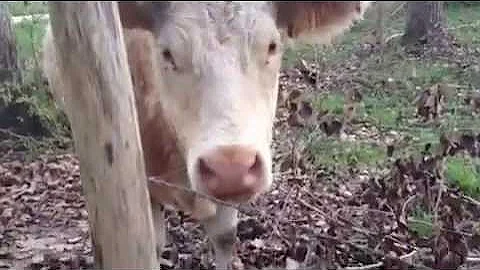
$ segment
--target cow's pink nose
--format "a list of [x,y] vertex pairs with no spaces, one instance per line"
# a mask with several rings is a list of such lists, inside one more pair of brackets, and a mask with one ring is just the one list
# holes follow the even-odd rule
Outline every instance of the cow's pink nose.
[[222,200],[228,200],[240,202],[248,200],[258,193],[262,188],[264,183],[263,164],[259,153],[254,149],[244,146],[234,145],[232,146],[222,146],[217,148],[213,151],[199,158],[198,167],[201,184],[210,195]]

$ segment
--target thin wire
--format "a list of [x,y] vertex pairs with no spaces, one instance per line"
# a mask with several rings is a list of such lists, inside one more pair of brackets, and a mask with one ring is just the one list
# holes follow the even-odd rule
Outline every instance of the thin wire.
[[240,210],[237,205],[218,199],[203,193],[196,191],[193,190],[189,188],[173,184],[166,181],[158,177],[148,177],[148,181],[157,184],[162,185],[181,190],[200,197],[207,199],[219,204],[230,207]]

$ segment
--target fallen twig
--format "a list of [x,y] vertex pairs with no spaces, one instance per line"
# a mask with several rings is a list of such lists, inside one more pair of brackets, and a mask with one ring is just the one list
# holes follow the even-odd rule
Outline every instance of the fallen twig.
[[387,44],[392,40],[395,38],[403,36],[403,33],[396,33],[390,36],[385,39],[384,43]]
[[391,12],[389,16],[390,18],[394,16],[400,11],[403,9],[406,3],[400,3],[398,7]]
[[30,140],[32,139],[28,137],[23,135],[18,134],[8,129],[2,128],[0,128],[0,132],[6,135],[17,139],[26,140]]
[[475,21],[475,22],[467,24],[463,24],[455,26],[449,27],[446,29],[450,30],[454,30],[462,28],[472,27],[476,27],[480,26],[480,21]]
[[332,218],[328,216],[325,212],[318,208],[312,205],[300,198],[298,198],[298,200],[301,204],[310,209],[313,210],[323,216],[328,219],[332,219]]
[[[437,226],[438,229],[445,232],[453,233],[465,236],[466,237],[473,237],[473,235],[471,234],[459,231],[455,231],[453,230],[447,229],[441,226]],[[434,224],[429,222],[412,218],[408,218],[407,221],[410,222],[425,225],[433,228],[434,226]]]
[[480,202],[471,197],[466,195],[462,195],[462,198],[478,207],[480,207]]
[[[362,246],[358,246],[357,244],[347,241],[343,241],[335,237],[334,237],[327,235],[318,235],[318,237],[336,242],[340,244],[346,244],[352,247],[361,251],[367,252],[374,255],[381,257],[385,257],[399,263],[407,264],[409,267],[413,267],[413,269],[432,270],[434,269],[421,264],[414,264],[406,262],[402,260],[402,257],[407,256],[404,259],[414,255],[416,252],[416,250],[412,251],[412,252],[402,256],[398,257],[390,256],[374,250],[370,248]],[[346,270],[363,269],[374,269],[372,268],[342,268]],[[382,263],[381,267],[384,264]],[[364,267],[368,267],[366,266],[361,266]]]
[[[406,223],[407,220],[406,215],[406,209],[407,205],[417,197],[417,195],[412,195],[414,196],[411,196],[406,200],[402,206],[401,212],[400,215],[400,221]],[[406,225],[408,224],[403,224]]]
[[[346,270],[369,270],[378,268],[382,267],[384,263],[382,262],[377,263],[363,266],[353,267],[346,267],[342,269]],[[410,258],[414,256],[417,252],[416,250],[413,251],[407,254],[401,256],[397,259],[402,261]]]
[[356,206],[344,206],[338,209],[337,208],[336,214],[343,210],[350,209],[353,211],[363,211],[368,212],[381,214],[386,215],[394,216],[394,213],[381,210],[378,209],[364,208]]
[[480,263],[480,257],[467,257],[466,259],[465,257],[465,262],[472,263]]
[[[338,220],[331,217],[325,213],[325,212],[318,208],[312,205],[300,198],[298,198],[298,200],[301,204],[310,209],[320,214],[321,215],[326,219],[331,221],[332,222],[341,226],[345,226],[345,224]],[[355,231],[367,236],[371,236],[375,234],[367,230],[360,228],[357,227],[350,223],[350,228]]]
[[433,210],[434,218],[434,224],[437,224],[438,222],[438,210],[440,206],[443,189],[444,187],[443,183],[443,179],[442,178],[438,179],[441,181],[439,184],[437,198],[436,203]]

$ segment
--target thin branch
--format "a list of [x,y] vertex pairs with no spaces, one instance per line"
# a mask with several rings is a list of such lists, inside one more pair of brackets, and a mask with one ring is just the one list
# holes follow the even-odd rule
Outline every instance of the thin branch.
[[[340,239],[327,235],[318,235],[318,237],[328,240],[336,242],[339,244],[346,244],[356,249],[361,251],[370,253],[370,255],[374,255],[387,258],[398,263],[402,263],[415,268],[413,269],[432,270],[434,269],[421,264],[414,264],[403,261],[402,258],[404,256],[398,257],[390,256],[374,250],[370,248],[358,245],[349,241],[343,241]],[[347,270],[352,270],[352,268],[343,268],[343,269]],[[405,255],[409,255],[413,256],[413,254],[409,253]],[[364,268],[367,269],[373,269],[371,268]],[[415,249],[414,252],[416,252]],[[409,256],[406,257],[409,258]]]
[[478,207],[480,207],[480,202],[477,200],[471,197],[466,195],[462,195],[462,198]]
[[343,210],[350,209],[354,211],[363,211],[372,213],[376,213],[386,215],[395,216],[395,214],[394,213],[381,210],[378,209],[364,208],[357,206],[344,206],[338,209],[337,208],[336,214]]
[[14,132],[8,129],[2,128],[0,128],[0,133],[2,133],[6,135],[17,139],[26,140],[33,140],[33,139],[27,136],[22,135]]
[[[342,269],[346,270],[369,270],[379,268],[383,266],[384,265],[385,264],[382,262],[377,263],[363,266],[355,267],[346,267]],[[417,252],[416,250],[413,251],[407,254],[400,256],[398,259],[402,261],[410,258],[414,256]]]
[[412,195],[414,196],[411,196],[406,200],[402,206],[401,212],[400,214],[400,218],[405,217],[406,217],[406,208],[409,203],[417,197],[417,195]]
[[[445,228],[441,226],[438,226],[439,229],[445,232],[448,232],[462,235],[466,237],[473,237],[473,235],[471,234],[459,231],[450,230]],[[407,221],[409,222],[416,223],[431,227],[433,228],[434,224],[429,222],[412,218],[408,218]]]
[[390,13],[389,18],[390,16],[390,18],[394,16],[400,11],[403,9],[406,3],[400,3],[398,7]]
[[395,38],[397,38],[403,36],[403,33],[397,33],[393,34],[385,39],[384,43],[387,44],[392,40]]
[[438,210],[440,206],[442,194],[444,186],[443,182],[443,178],[438,179],[441,181],[439,184],[437,197],[436,204],[435,204],[433,212],[434,212],[434,224],[437,224],[438,222]]
[[480,257],[468,257],[464,259],[466,260],[465,261],[469,263],[480,263]]
[[449,27],[446,29],[450,30],[454,30],[462,28],[472,27],[476,27],[480,26],[480,21],[475,21],[475,22],[467,24],[463,24],[452,27]]
[[[324,217],[325,219],[329,220],[334,223],[339,225],[344,226],[340,221],[333,218],[328,215],[323,211],[315,206],[312,205],[300,198],[296,199],[303,205],[308,208],[318,213]],[[367,236],[371,236],[375,234],[367,230],[360,228],[357,227],[350,223],[351,229],[355,231],[363,234]]]

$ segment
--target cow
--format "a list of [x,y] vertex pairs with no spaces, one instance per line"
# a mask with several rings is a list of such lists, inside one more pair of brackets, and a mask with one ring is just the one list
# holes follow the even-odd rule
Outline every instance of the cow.
[[[140,134],[147,175],[159,177],[172,184],[184,187],[226,202],[235,204],[251,202],[270,188],[273,182],[271,146],[274,120],[277,106],[278,82],[283,52],[295,42],[325,44],[349,29],[354,22],[362,18],[371,1],[343,2],[176,2],[163,1],[159,2],[119,2],[118,5],[136,103]],[[168,206],[189,213],[203,225],[214,248],[216,267],[222,269],[229,267],[234,254],[233,246],[236,239],[237,210],[233,207],[216,202],[180,189],[150,181],[148,185],[156,233],[157,249],[159,260],[165,238],[164,206]],[[51,89],[57,99],[61,101],[62,79],[56,68],[57,63],[51,30],[48,26],[44,42],[43,68]]]

